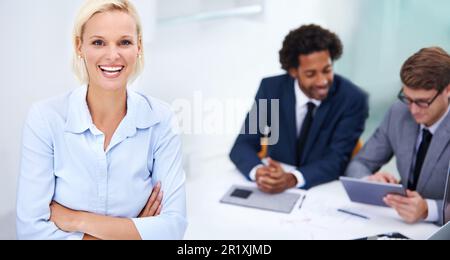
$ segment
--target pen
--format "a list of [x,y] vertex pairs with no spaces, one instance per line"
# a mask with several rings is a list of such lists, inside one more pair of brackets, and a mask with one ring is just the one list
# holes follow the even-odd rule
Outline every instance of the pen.
[[306,195],[302,195],[304,196],[302,197],[299,205],[299,208],[300,210],[306,197]]
[[365,219],[369,219],[369,217],[359,214],[346,210],[342,209],[337,209],[337,211],[348,214],[354,216],[359,217]]
[[268,153],[269,136],[270,132],[270,128],[269,126],[265,126],[263,136],[260,141],[261,143],[261,150],[258,154],[258,157],[261,159],[266,158]]

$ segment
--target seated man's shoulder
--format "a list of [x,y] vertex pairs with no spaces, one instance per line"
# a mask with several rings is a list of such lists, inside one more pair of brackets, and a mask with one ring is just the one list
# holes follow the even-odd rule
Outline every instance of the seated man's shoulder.
[[340,92],[343,96],[347,97],[350,96],[354,98],[366,98],[369,96],[368,95],[364,90],[348,79],[340,75],[336,74],[334,79],[339,87]]
[[267,77],[262,80],[262,86],[265,87],[274,88],[278,88],[284,85],[295,82],[294,81],[294,79],[288,74],[281,74],[283,75],[279,75]]
[[397,117],[402,115],[411,116],[411,114],[409,110],[408,106],[407,106],[400,101],[395,101],[394,104],[391,105],[390,110],[391,115],[393,115]]
[[278,97],[287,90],[288,90],[294,86],[294,79],[288,74],[283,74],[281,75],[273,76],[264,78],[261,82],[261,84],[259,90],[259,95],[261,95],[273,98]]
[[285,74],[276,75],[267,77],[263,79],[263,82],[272,83],[282,82],[288,80],[293,80],[293,79],[289,74],[285,73]]

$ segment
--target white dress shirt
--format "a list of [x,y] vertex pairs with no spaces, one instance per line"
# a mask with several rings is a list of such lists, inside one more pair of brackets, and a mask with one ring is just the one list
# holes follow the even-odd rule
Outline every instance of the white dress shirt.
[[[182,159],[180,138],[173,128],[174,117],[168,106],[158,100],[127,90],[127,113],[115,132],[107,149],[104,152],[104,135],[93,123],[86,101],[87,86],[76,89],[65,95],[38,103],[32,106],[24,127],[21,165],[17,198],[17,238],[22,239],[81,239],[84,234],[63,232],[54,223],[49,221],[50,215],[49,205],[53,200],[68,208],[79,211],[85,211],[101,215],[132,219],[142,239],[182,239],[186,228],[185,174],[182,168]],[[161,213],[158,217],[136,218],[146,204],[153,187],[160,180],[164,194]]]
[[[296,123],[297,137],[299,137],[303,122],[305,117],[307,113],[307,103],[311,102],[315,104],[316,109],[321,105],[321,101],[313,99],[308,98],[301,89],[297,80],[295,80],[294,87],[295,96],[296,104]],[[293,174],[297,181],[296,188],[302,188],[306,184],[302,172],[298,171],[296,166],[289,165],[285,164],[282,164],[282,167],[285,172]],[[258,168],[263,167],[263,165],[258,165],[253,168],[249,174],[250,179],[254,181],[256,180],[256,172]],[[265,160],[263,160],[263,163],[266,164]]]
[[[431,126],[429,127],[424,126],[426,125],[420,125],[420,129],[415,148],[415,155],[416,155],[419,149],[420,145],[422,141],[422,130],[427,129],[434,137],[434,135],[444,119],[445,119],[450,110],[450,106],[444,115],[436,122]],[[431,222],[435,222],[439,220],[439,211],[437,203],[435,200],[426,199],[427,204],[428,208],[428,215],[425,221]],[[412,173],[410,177],[412,177]]]

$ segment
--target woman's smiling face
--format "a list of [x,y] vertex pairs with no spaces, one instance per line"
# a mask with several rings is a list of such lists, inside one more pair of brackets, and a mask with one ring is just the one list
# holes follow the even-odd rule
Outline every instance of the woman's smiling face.
[[107,11],[109,12],[98,13],[92,16],[85,24],[82,37],[78,42],[77,46],[78,52],[84,59],[89,77],[89,86],[98,87],[107,90],[116,90],[125,88],[130,77],[134,73],[137,61],[141,48],[141,43],[138,37],[136,21],[128,13],[121,11]]

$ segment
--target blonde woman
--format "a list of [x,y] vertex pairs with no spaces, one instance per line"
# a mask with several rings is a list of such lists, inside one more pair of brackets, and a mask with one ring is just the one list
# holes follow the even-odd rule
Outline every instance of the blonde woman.
[[31,109],[24,128],[22,158],[17,200],[17,233],[19,239],[182,239],[186,227],[185,192],[185,178],[181,160],[180,138],[172,129],[173,116],[168,106],[157,100],[129,90],[127,86],[141,71],[143,64],[142,29],[138,15],[132,4],[126,0],[88,0],[82,7],[76,19],[74,31],[74,71],[85,85],[65,95],[35,104]]

